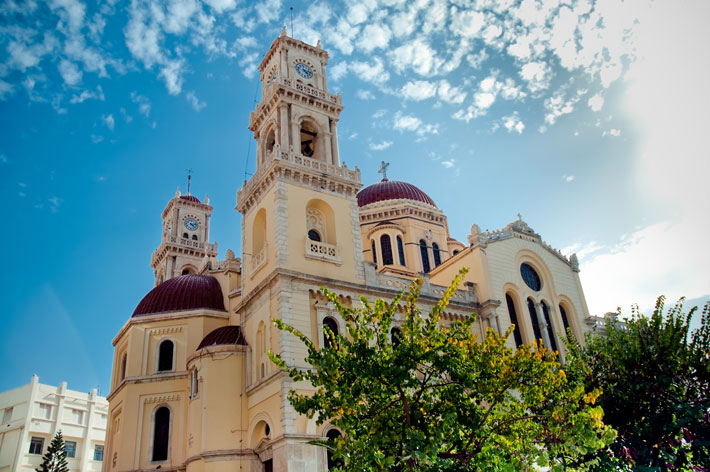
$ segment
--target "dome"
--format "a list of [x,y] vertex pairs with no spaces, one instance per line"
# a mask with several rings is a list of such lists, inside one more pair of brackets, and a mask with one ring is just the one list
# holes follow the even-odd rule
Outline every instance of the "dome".
[[371,185],[362,189],[357,195],[358,206],[362,207],[369,204],[387,200],[404,199],[412,200],[428,204],[429,205],[436,206],[433,200],[425,193],[414,185],[405,182],[397,181],[391,181],[387,179],[383,179],[382,181]]
[[221,286],[215,277],[204,275],[184,275],[167,280],[150,291],[139,303],[132,316],[147,315],[151,314],[199,309],[211,309],[219,311],[225,311]]
[[242,333],[240,326],[225,326],[216,329],[207,334],[200,343],[197,349],[198,351],[205,347],[217,345],[248,345]]
[[199,199],[197,197],[187,194],[189,195],[183,195],[179,197],[181,199],[200,204],[201,203]]

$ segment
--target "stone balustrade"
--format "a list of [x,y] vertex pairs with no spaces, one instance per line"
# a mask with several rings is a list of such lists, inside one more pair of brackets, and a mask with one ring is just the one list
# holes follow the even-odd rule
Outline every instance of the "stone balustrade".
[[306,257],[314,258],[339,264],[341,263],[340,249],[338,246],[322,242],[306,239]]
[[251,264],[251,274],[256,273],[261,267],[265,265],[267,258],[266,246],[265,244],[261,251],[256,254],[252,255]]

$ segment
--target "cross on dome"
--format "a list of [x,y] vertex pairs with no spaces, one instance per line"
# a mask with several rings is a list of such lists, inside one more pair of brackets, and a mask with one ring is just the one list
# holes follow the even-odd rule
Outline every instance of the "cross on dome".
[[385,161],[381,161],[381,165],[379,171],[378,169],[378,173],[380,173],[383,175],[383,179],[381,180],[385,181],[388,180],[386,174],[387,168],[389,167],[390,163],[386,163]]

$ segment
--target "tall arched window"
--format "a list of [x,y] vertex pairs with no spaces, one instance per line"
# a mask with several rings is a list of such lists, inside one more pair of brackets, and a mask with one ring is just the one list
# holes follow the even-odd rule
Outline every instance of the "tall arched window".
[[[344,464],[342,459],[334,459],[333,454],[334,453],[327,449],[327,466],[329,471],[333,470],[337,467],[342,467]],[[326,436],[329,441],[334,441],[343,436],[337,429],[332,429],[327,432]]]
[[160,343],[159,347],[158,364],[158,372],[171,371],[173,368],[173,361],[174,345],[172,341],[169,340],[165,340]]
[[438,245],[435,243],[433,243],[432,246],[435,267],[439,266],[441,264],[441,260],[440,251]]
[[563,323],[565,330],[566,333],[570,328],[570,327],[567,315],[565,309],[560,303],[559,307],[560,313]]
[[371,246],[373,261],[375,264],[375,268],[376,270],[378,266],[377,259],[376,244],[374,238],[371,242]]
[[424,240],[420,240],[420,249],[422,261],[423,269],[424,272],[427,273],[430,271],[430,264],[428,254],[427,246],[425,241]]
[[541,302],[544,319],[547,325],[547,329],[550,340],[550,348],[554,351],[558,351],[555,338],[554,330],[549,313],[549,309],[544,301]]
[[397,236],[397,245],[400,265],[405,266],[406,266],[404,247],[402,239],[400,236]]
[[[326,317],[323,321],[324,330],[323,331],[323,338],[324,340],[323,345],[327,348],[333,346],[335,343],[335,338],[338,334],[338,327],[337,323],[334,319],[330,317]],[[332,333],[327,333],[326,326],[330,331]]]
[[542,339],[542,335],[538,320],[534,302],[529,298],[527,302],[528,306],[531,323],[533,328],[533,332],[536,340]]
[[121,364],[121,375],[120,379],[121,381],[125,379],[126,375],[127,359],[127,353],[124,353],[122,357]]
[[159,408],[155,413],[154,422],[154,431],[153,442],[152,461],[164,461],[168,459],[169,440],[170,428],[170,409],[164,406]]
[[321,237],[317,230],[312,229],[308,231],[308,238],[313,241],[320,242],[321,242]]
[[305,121],[301,124],[300,135],[301,145],[300,149],[303,156],[310,157],[318,159],[318,144],[317,136],[318,134],[315,126],[310,121]]
[[390,236],[386,234],[381,236],[380,240],[382,253],[383,265],[391,265],[394,263]]
[[510,295],[506,293],[506,300],[510,319],[511,323],[515,325],[514,332],[513,331],[516,348],[523,344],[520,328],[515,307],[514,303]]

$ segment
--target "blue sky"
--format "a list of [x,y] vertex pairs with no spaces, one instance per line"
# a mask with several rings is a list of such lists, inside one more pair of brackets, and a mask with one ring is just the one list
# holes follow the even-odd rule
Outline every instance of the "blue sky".
[[590,311],[596,315],[635,303],[648,308],[662,292],[672,300],[684,295],[698,304],[710,298],[707,179],[710,165],[706,141],[710,98],[707,87],[710,8],[708,2],[636,1],[451,1],[286,2],[271,0],[257,4],[236,0],[186,0],[83,3],[79,0],[6,1],[0,6],[0,192],[4,221],[3,305],[0,311],[0,391],[25,383],[36,372],[46,384],[69,380],[70,388],[108,392],[112,354],[111,341],[153,282],[149,260],[160,239],[160,213],[179,185],[185,191],[187,167],[193,169],[193,193],[215,205],[211,230],[222,258],[229,247],[239,254],[241,222],[234,208],[236,191],[254,169],[254,144],[247,128],[248,116],[260,94],[257,65],[284,23],[289,25],[292,6],[294,37],[313,44],[319,39],[329,54],[329,88],[342,94],[345,108],[338,126],[342,160],[361,169],[365,186],[378,180],[379,161],[390,162],[388,177],[417,184],[447,213],[452,236],[464,242],[473,222],[483,229],[499,229],[519,213],[552,246],[580,255],[581,275]]

